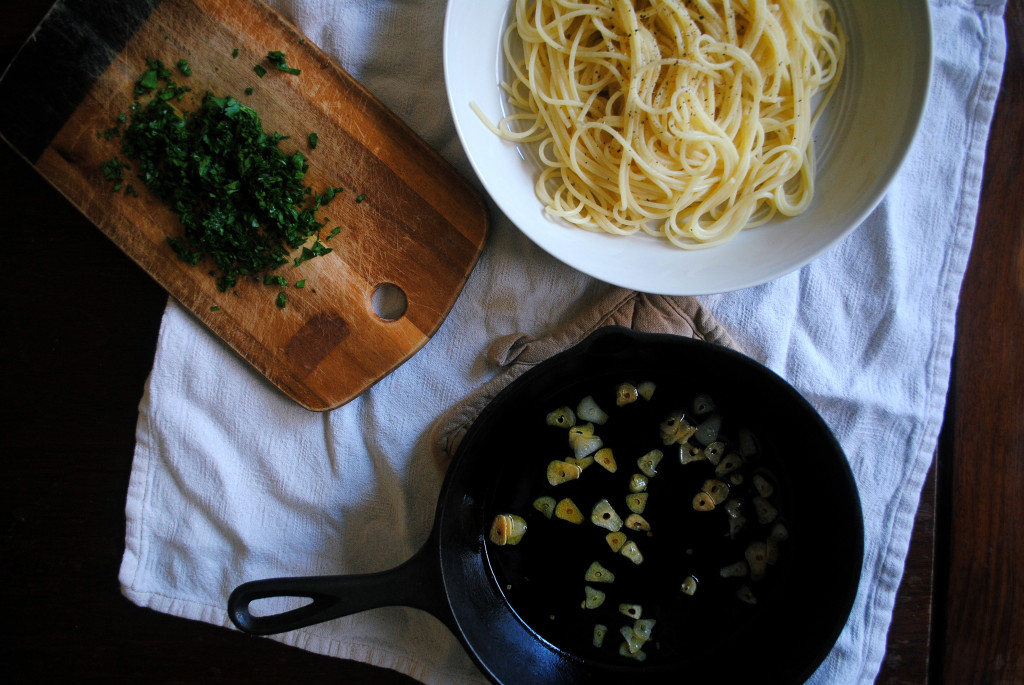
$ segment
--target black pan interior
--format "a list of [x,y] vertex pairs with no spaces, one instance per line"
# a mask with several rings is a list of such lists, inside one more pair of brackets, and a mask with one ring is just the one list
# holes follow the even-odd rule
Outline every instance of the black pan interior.
[[[520,377],[488,406],[465,437],[448,476],[437,517],[444,585],[461,638],[479,665],[496,682],[611,682],[631,673],[657,682],[689,677],[734,682],[747,678],[776,683],[804,681],[827,655],[847,619],[858,586],[863,553],[863,530],[859,498],[846,459],[828,427],[797,392],[767,368],[727,348],[676,336],[641,334],[622,328],[608,328]],[[725,511],[696,512],[691,501],[714,471],[708,462],[680,465],[677,452],[661,443],[657,425],[676,408],[690,409],[693,397],[710,393],[723,420],[722,435],[736,437],[742,427],[757,437],[759,454],[745,463],[743,484],[733,485],[732,497],[752,498],[752,474],[761,473],[776,489],[771,499],[790,534],[763,580],[722,578],[718,569],[741,558],[749,540],[766,538],[770,526],[748,525],[735,540],[728,537]],[[611,418],[595,430],[613,450],[619,467],[614,474],[592,464],[577,481],[551,487],[546,478],[547,463],[570,455],[565,429],[546,425],[545,414],[562,404],[572,406],[591,394]],[[646,519],[652,524],[650,533],[627,531],[645,556],[639,566],[607,547],[604,530],[588,522],[593,503],[606,496],[623,518],[630,513],[623,502],[638,457],[655,447],[666,453],[655,476],[649,479]],[[642,663],[619,655],[620,629],[634,621],[618,611],[619,603],[641,604],[644,617],[657,620]],[[529,527],[520,545],[497,547],[485,539],[493,516],[504,512],[522,515]],[[572,499],[588,519],[579,525],[544,517],[531,503],[540,495]],[[616,574],[615,583],[591,585],[607,592],[605,604],[596,609],[582,609],[586,568],[595,560]],[[623,381],[656,383],[653,399],[616,407],[614,390]],[[741,583],[749,586],[758,598],[753,606],[735,597]],[[593,647],[593,627],[599,622],[609,629],[602,647]],[[691,596],[680,591],[683,578],[693,574],[699,589]]]

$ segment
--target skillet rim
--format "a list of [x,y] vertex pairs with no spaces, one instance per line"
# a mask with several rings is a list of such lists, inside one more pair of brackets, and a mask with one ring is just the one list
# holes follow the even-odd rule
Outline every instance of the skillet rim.
[[845,545],[831,550],[829,560],[841,562],[835,585],[842,597],[832,598],[829,625],[805,629],[803,637],[814,643],[800,642],[801,658],[795,664],[788,653],[777,671],[763,666],[750,674],[772,682],[803,682],[819,667],[837,641],[848,620],[859,589],[864,555],[863,513],[855,479],[842,448],[824,419],[797,390],[778,374],[739,351],[702,340],[664,333],[647,333],[619,326],[599,327],[580,342],[527,370],[492,398],[475,419],[457,449],[443,484],[435,518],[437,545],[444,595],[453,620],[451,626],[471,658],[493,683],[518,682],[527,676],[531,682],[574,683],[620,682],[623,676],[644,677],[648,682],[677,681],[681,675],[705,677],[711,673],[694,673],[695,663],[710,663],[708,656],[650,666],[629,664],[619,667],[592,661],[553,645],[521,619],[498,587],[487,551],[486,530],[493,512],[487,510],[486,496],[477,483],[491,471],[480,472],[483,458],[468,453],[493,430],[494,417],[509,403],[530,395],[531,380],[546,377],[549,384],[567,367],[566,360],[623,357],[633,360],[640,349],[645,355],[664,347],[696,350],[755,374],[788,401],[798,405],[824,444],[829,445],[829,471],[836,479],[831,485],[840,493]]

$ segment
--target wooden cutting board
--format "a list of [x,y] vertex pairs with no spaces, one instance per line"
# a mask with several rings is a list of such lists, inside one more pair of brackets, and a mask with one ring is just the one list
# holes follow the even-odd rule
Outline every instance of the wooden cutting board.
[[[413,355],[442,324],[477,260],[488,228],[485,206],[476,190],[393,113],[278,14],[259,0],[66,0],[55,5],[0,79],[0,136],[186,308],[283,392],[308,409],[327,410],[346,403]],[[113,191],[100,166],[120,152],[119,142],[99,135],[132,105],[134,85],[150,57],[170,66],[187,59],[194,73],[187,78],[175,72],[175,81],[192,89],[179,106],[191,112],[204,92],[234,96],[260,113],[266,131],[291,136],[279,146],[288,154],[300,149],[309,159],[308,184],[317,191],[334,185],[346,189],[317,215],[330,220],[322,237],[336,224],[343,230],[327,243],[332,253],[278,270],[288,281],[286,307],[277,306],[275,288],[249,279],[221,293],[207,263],[192,267],[176,258],[165,238],[184,233],[178,219],[136,180],[137,197]],[[261,79],[253,69],[272,51],[285,52],[288,66],[302,70],[298,76],[271,69]],[[97,292],[96,307],[117,307],[117,292]],[[307,135],[318,133],[318,146],[310,150]],[[67,284],[67,288],[90,288],[81,282]]]

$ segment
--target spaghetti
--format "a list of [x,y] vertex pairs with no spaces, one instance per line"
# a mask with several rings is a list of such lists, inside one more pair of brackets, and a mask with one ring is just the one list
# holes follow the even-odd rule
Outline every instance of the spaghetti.
[[683,249],[720,245],[743,229],[765,224],[777,215],[796,216],[807,208],[814,194],[813,126],[836,86],[844,58],[844,36],[830,4],[817,0],[516,0],[514,17],[503,37],[503,50],[512,75],[502,86],[514,111],[494,125],[473,105],[490,130],[510,141],[533,144],[542,169],[536,180],[536,192],[547,213],[587,230],[629,235],[641,231],[661,236]]

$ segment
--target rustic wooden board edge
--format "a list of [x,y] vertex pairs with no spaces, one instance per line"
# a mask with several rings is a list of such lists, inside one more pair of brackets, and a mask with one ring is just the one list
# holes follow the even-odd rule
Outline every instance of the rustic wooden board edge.
[[[278,369],[262,360],[258,350],[260,342],[239,327],[232,326],[229,317],[223,315],[213,316],[209,300],[187,290],[182,291],[160,271],[149,268],[150,255],[133,250],[101,225],[101,231],[209,329],[279,389],[303,407],[312,411],[328,411],[349,402],[413,356],[425,345],[446,319],[479,258],[489,226],[486,207],[478,192],[445,159],[426,143],[406,124],[345,72],[314,44],[310,43],[284,18],[266,4],[255,0],[277,25],[275,29],[291,33],[296,41],[308,45],[307,49],[318,52],[322,68],[334,71],[350,80],[350,84],[360,91],[364,99],[375,101],[392,126],[404,130],[411,140],[416,140],[431,163],[447,168],[461,183],[461,191],[470,209],[462,212],[463,216],[472,216],[473,225],[457,226],[464,238],[473,244],[473,252],[454,288],[427,326],[419,326],[414,341],[386,367],[375,373],[367,373],[360,384],[337,395],[311,390],[299,375]],[[0,137],[31,165],[74,206],[99,225],[65,187],[39,170],[39,159],[47,152],[45,144],[40,152],[41,137],[30,146],[9,139],[6,132],[9,127],[2,127]],[[51,123],[44,136],[52,140],[55,134],[50,131],[63,118],[67,119],[82,95],[63,90],[62,108],[51,108]],[[0,81],[0,92],[12,83],[7,77],[19,62],[18,54]],[[158,3],[143,8],[134,25],[137,31]],[[93,54],[91,61],[109,63],[117,54]],[[63,11],[59,2],[43,21],[36,34],[46,31],[45,22],[56,12]],[[68,55],[82,55],[79,49],[60,50],[60,59],[66,59]],[[98,75],[103,70],[95,65],[91,69]],[[108,4],[107,9],[124,9]],[[132,36],[120,36],[126,43]],[[64,0],[75,6],[75,0]],[[389,322],[392,327],[401,324]]]

